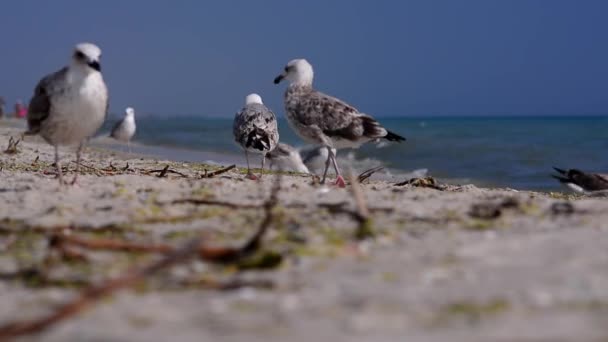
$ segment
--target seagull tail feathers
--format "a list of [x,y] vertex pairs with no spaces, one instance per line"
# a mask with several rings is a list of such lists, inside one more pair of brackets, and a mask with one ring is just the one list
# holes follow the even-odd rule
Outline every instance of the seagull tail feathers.
[[252,148],[258,150],[262,152],[268,152],[271,146],[270,139],[269,135],[262,129],[256,127],[248,134],[246,144],[246,148]]
[[390,141],[395,141],[397,142],[406,141],[406,138],[397,134],[387,130],[387,133],[385,137],[384,135],[384,138]]

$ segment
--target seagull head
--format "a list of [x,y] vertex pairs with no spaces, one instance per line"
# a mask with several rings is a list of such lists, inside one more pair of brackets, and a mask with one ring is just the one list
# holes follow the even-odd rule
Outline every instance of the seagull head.
[[285,67],[283,72],[273,80],[276,85],[284,79],[288,80],[291,84],[304,85],[312,85],[314,74],[312,66],[307,60],[303,59],[294,59],[288,63]]
[[100,59],[101,57],[101,49],[94,44],[90,43],[81,43],[75,46],[72,58],[72,65],[75,65],[81,67],[85,70],[90,71],[101,71]]
[[246,105],[255,104],[263,104],[262,99],[258,94],[252,93],[253,94],[249,94],[246,98]]
[[126,117],[133,117],[135,113],[133,108],[131,107],[127,107],[125,110]]

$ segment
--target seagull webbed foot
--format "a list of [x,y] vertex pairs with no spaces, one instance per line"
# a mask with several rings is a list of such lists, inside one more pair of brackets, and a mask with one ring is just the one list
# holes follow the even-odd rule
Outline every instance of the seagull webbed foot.
[[338,175],[334,184],[335,185],[341,188],[345,188],[346,187],[346,183],[343,177],[340,175],[339,177]]
[[260,179],[260,178],[250,171],[249,171],[246,177],[248,179],[256,181]]

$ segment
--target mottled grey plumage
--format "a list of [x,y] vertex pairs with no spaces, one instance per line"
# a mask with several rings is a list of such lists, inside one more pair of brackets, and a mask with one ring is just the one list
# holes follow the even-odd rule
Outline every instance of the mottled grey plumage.
[[368,115],[361,113],[356,109],[343,101],[315,90],[312,85],[314,74],[312,66],[305,59],[297,59],[289,62],[285,68],[285,71],[274,80],[275,85],[285,79],[289,80],[290,84],[286,90],[284,99],[286,114],[289,124],[300,137],[308,142],[325,146],[328,150],[328,156],[322,182],[324,182],[330,162],[332,162],[337,176],[337,184],[343,187],[344,183],[335,159],[335,153],[330,149],[347,148],[356,148],[367,142],[382,138],[392,141],[404,141],[404,138],[383,128],[375,119]]
[[264,105],[259,95],[255,94],[249,94],[246,99],[246,104],[244,108],[236,114],[233,125],[233,133],[235,141],[244,149],[249,170],[248,152],[252,152],[262,154],[262,168],[263,170],[265,159],[265,155],[269,152],[274,149],[278,142],[279,136],[276,118],[273,112]]
[[58,177],[62,184],[61,168],[59,164],[59,145],[78,145],[77,153],[76,174],[72,183],[76,182],[80,163],[80,155],[84,142],[94,134],[102,125],[106,117],[108,106],[108,91],[101,74],[99,62],[101,51],[95,44],[84,43],[76,45],[70,65],[41,79],[35,88],[34,93],[29,105],[27,118],[28,124],[28,130],[25,134],[40,134],[45,141],[54,146]]
[[608,190],[608,175],[596,173],[586,173],[576,169],[563,170],[565,169],[554,168],[560,175],[553,175],[553,177],[577,192],[588,192],[604,190]]
[[401,141],[405,139],[389,132],[370,116],[360,113],[355,108],[340,100],[318,91],[311,86],[292,84],[286,90],[284,99],[287,118],[294,129],[303,139],[311,143],[322,144],[336,148],[356,148],[366,142],[380,138],[385,138],[392,141]]

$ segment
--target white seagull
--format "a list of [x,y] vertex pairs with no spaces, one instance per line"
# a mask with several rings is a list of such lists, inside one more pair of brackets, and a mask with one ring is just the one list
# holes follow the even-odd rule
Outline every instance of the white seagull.
[[244,149],[247,162],[248,174],[249,178],[254,179],[258,179],[252,173],[250,168],[248,152],[258,153],[262,155],[261,167],[263,172],[266,154],[274,149],[278,143],[279,137],[277,122],[274,113],[264,105],[260,96],[256,94],[251,94],[246,97],[246,105],[235,116],[233,126],[233,133],[235,141]]
[[279,170],[284,171],[294,171],[302,173],[309,173],[309,170],[303,161],[298,150],[290,145],[283,143],[278,143],[276,147],[266,155],[270,162],[270,168],[276,166]]
[[371,116],[361,113],[355,108],[344,102],[314,89],[312,85],[314,73],[311,65],[304,59],[296,59],[289,62],[284,68],[284,72],[273,80],[276,85],[286,78],[290,83],[285,93],[284,99],[287,119],[294,131],[305,141],[326,147],[328,152],[322,183],[324,183],[330,163],[333,163],[337,178],[336,185],[344,187],[345,183],[337,164],[334,149],[345,148],[357,148],[364,143],[382,138],[392,141],[405,141],[404,137],[388,131],[383,127]]
[[76,156],[76,173],[72,183],[76,182],[79,170],[81,153],[85,141],[92,136],[103,125],[108,109],[108,91],[102,76],[100,64],[101,50],[96,45],[89,43],[81,43],[76,46],[72,54],[70,64],[60,70],[41,79],[35,88],[33,97],[30,101],[27,119],[28,123],[28,130],[25,134],[40,134],[45,141],[53,146],[55,150],[55,161],[59,182],[64,185],[59,155],[59,146],[72,145],[78,145]]
[[125,111],[125,116],[123,119],[116,123],[111,132],[110,136],[114,138],[119,141],[126,142],[128,147],[129,152],[131,152],[130,145],[130,141],[134,135],[136,131],[136,125],[134,116],[135,114],[133,107],[128,107]]
[[[268,153],[267,157],[271,162],[271,168],[275,165],[279,170],[288,171],[294,171],[304,173],[318,174],[322,172],[328,157],[328,150],[323,146],[307,146],[299,149],[285,143],[278,143],[275,149]],[[336,153],[336,149],[332,149],[334,154]]]

